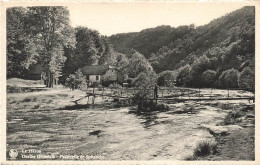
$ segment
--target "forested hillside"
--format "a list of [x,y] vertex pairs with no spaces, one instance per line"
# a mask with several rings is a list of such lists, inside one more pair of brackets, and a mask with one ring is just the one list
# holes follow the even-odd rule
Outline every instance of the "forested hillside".
[[64,7],[16,7],[7,9],[7,77],[23,77],[31,64],[40,64],[47,77],[46,85],[52,88],[52,82],[57,79],[64,83],[66,79],[76,72],[80,68],[86,65],[103,65],[108,64],[116,66],[125,75],[125,80],[133,85],[141,84],[145,84],[145,81],[156,80],[158,84],[164,86],[175,81],[177,86],[198,87],[245,88],[252,88],[254,83],[255,39],[255,7],[245,7],[212,21],[208,24],[203,26],[197,27],[193,25],[181,26],[176,28],[168,26],[159,26],[155,28],[146,29],[139,32],[113,35],[109,37],[103,36],[97,31],[86,27],[78,27],[74,28],[69,25],[70,20],[69,11]]
[[[196,87],[201,86],[215,86],[224,87],[228,85],[231,87],[239,87],[242,83],[238,84],[239,73],[247,72],[247,75],[254,75],[255,37],[255,7],[245,7],[238,10],[212,21],[208,24],[200,27],[188,26],[183,26],[176,28],[172,28],[168,26],[160,26],[156,28],[144,30],[138,33],[120,34],[111,36],[109,39],[116,51],[126,53],[132,48],[139,52],[143,53],[145,57],[149,58],[154,70],[158,73],[168,70],[176,70],[177,85],[186,86],[192,86]],[[222,82],[225,73],[237,73],[233,79],[232,84],[226,83],[228,80]]]
[[194,27],[194,25],[186,26],[181,26],[177,28],[162,25],[155,28],[146,29],[141,31],[142,32],[130,33],[123,33],[110,36],[109,39],[110,43],[112,44],[116,51],[126,54],[130,53],[132,49],[134,49],[143,54],[146,58],[150,58],[151,54],[152,53],[157,52],[161,47],[166,45],[180,38],[183,38],[184,35],[192,31]]

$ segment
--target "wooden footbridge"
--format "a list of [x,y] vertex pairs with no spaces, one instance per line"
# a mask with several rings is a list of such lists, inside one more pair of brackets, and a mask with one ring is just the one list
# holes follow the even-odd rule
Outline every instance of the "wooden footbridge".
[[[252,99],[254,103],[255,97],[253,96],[243,96],[245,95],[237,96],[230,96],[230,91],[228,90],[226,96],[222,94],[213,94],[211,89],[211,93],[207,93],[201,94],[201,91],[197,89],[181,88],[173,88],[175,89],[169,88],[165,88],[160,90],[160,92],[158,92],[159,97],[157,98],[153,98],[153,90],[149,88],[151,97],[150,96],[149,100],[164,101],[168,103],[175,102],[196,101],[202,101],[233,100],[247,100],[250,102]],[[88,103],[91,96],[92,98],[92,102],[94,105],[95,99],[96,97],[100,97],[104,98],[106,97],[110,98],[127,99],[131,99],[133,95],[137,93],[140,89],[133,88],[131,89],[122,89],[102,88],[91,88],[93,89],[88,89],[86,92],[86,96],[74,101],[76,103],[81,100],[85,98],[88,98]]]

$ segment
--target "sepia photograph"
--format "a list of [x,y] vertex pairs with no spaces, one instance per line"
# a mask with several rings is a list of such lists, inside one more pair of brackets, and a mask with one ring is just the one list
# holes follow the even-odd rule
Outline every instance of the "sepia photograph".
[[4,120],[5,128],[5,161],[77,161],[152,161],[156,160],[183,161],[256,161],[255,106],[255,39],[256,9],[255,5],[240,3],[155,3],[151,2],[135,3],[122,3],[108,2],[106,3],[77,3],[54,5],[7,5],[4,10],[5,24],[5,54],[0,55],[5,64],[6,69],[2,76],[6,76],[6,95],[5,99],[6,103]]

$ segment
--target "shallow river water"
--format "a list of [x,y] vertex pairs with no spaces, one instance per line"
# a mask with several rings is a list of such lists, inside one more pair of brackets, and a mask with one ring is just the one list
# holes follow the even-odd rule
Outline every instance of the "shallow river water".
[[[26,149],[35,149],[39,150],[44,154],[54,154],[60,159],[59,155],[88,155],[94,159],[111,160],[149,160],[153,159],[164,160],[180,160],[193,154],[193,150],[198,142],[204,140],[214,140],[213,136],[204,128],[199,125],[204,124],[212,124],[224,118],[225,112],[221,111],[217,108],[193,103],[197,114],[177,114],[173,113],[174,109],[167,112],[157,112],[146,114],[137,114],[132,112],[131,108],[126,108],[102,110],[94,109],[70,110],[45,110],[45,111],[26,109],[11,111],[7,113],[7,150],[12,149],[16,149],[19,151]],[[176,104],[175,108],[180,108],[185,104]]]

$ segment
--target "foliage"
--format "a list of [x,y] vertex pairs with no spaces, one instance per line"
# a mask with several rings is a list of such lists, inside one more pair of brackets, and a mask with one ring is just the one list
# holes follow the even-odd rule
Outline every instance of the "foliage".
[[131,50],[134,49],[141,53],[142,54],[144,54],[146,58],[149,58],[151,53],[156,52],[160,48],[165,45],[170,41],[175,39],[178,38],[189,31],[190,30],[187,25],[182,27],[176,28],[176,29],[169,26],[159,26],[155,28],[145,29],[138,33],[126,33],[116,34],[109,37],[109,40],[114,47],[116,51],[117,51],[121,53],[127,54],[131,53]]
[[191,80],[192,84],[191,85],[195,87],[200,87],[203,82],[203,72],[207,70],[207,67],[208,69],[210,65],[209,58],[205,55],[202,56],[195,61],[194,62],[191,67],[192,67],[191,70]]
[[21,88],[23,87],[13,86],[7,85],[7,90],[6,88],[7,93],[21,93],[25,91]]
[[177,76],[176,72],[167,70],[168,71],[164,71],[160,73],[157,77],[157,84],[160,86],[172,86],[176,79],[176,74]]
[[233,110],[230,112],[228,114],[225,118],[224,120],[224,124],[227,125],[234,124],[239,121],[237,119],[245,115],[245,113],[240,109],[236,110]]
[[254,89],[255,82],[255,78],[254,69],[253,69],[249,67],[245,67],[242,71],[239,76],[239,80],[238,83],[240,88],[244,88],[249,89],[253,91]]
[[133,78],[128,78],[125,80],[126,82],[127,83],[131,86],[135,85],[133,84],[134,80]]
[[143,73],[140,73],[137,77],[133,79],[133,81],[131,85],[135,85],[133,86],[141,88],[146,88],[151,87],[153,82],[151,81],[153,81],[151,77],[150,77],[145,73],[141,72]]
[[128,74],[130,78],[134,78],[138,76],[141,73],[148,74],[146,75],[151,76],[155,74],[152,67],[149,62],[143,55],[138,52],[134,51],[129,60],[128,67],[127,65],[128,70]]
[[202,141],[200,142],[199,142],[194,151],[194,155],[192,156],[196,157],[200,157],[205,156],[212,154],[216,154],[217,152],[217,144],[215,143],[210,142],[206,141]]
[[78,69],[75,73],[75,74],[68,75],[70,76],[66,79],[65,84],[68,87],[73,90],[75,89],[79,89],[81,86],[81,85],[85,83],[85,78],[81,71],[79,70]]
[[138,91],[132,98],[132,102],[134,105],[138,105],[137,110],[147,110],[147,108],[151,110],[154,108],[157,108],[157,110],[161,110],[164,108],[160,109],[157,105],[156,107],[151,99],[153,95],[153,90],[149,90],[152,89],[153,89],[155,85],[155,78],[152,77],[142,72],[133,80],[132,85],[135,85],[133,86],[138,87]]
[[63,48],[69,45],[74,46],[75,42],[73,34],[73,30],[69,23],[69,11],[64,7],[28,7],[27,10],[25,22],[26,30],[28,32],[28,36],[32,39],[37,52],[38,52],[39,56],[36,61],[42,65],[47,77],[46,82],[46,87],[52,87],[55,78],[61,77],[61,70],[66,58],[64,57],[64,53]]
[[151,95],[150,91],[146,90],[140,90],[139,92],[135,94],[132,98],[132,103],[133,105],[137,105],[137,111],[142,112],[160,111],[162,111],[169,110],[169,106],[166,104],[162,103],[158,103],[155,101],[151,99]]
[[178,69],[178,74],[176,78],[176,85],[179,86],[189,86],[190,84],[191,75],[190,74],[191,70],[191,66],[188,64],[186,64],[186,65]]
[[76,31],[76,42],[77,40],[75,54],[78,57],[74,59],[78,67],[82,67],[86,65],[97,65],[99,61],[100,56],[104,53],[105,49],[106,49],[104,44],[100,37],[99,33],[97,31],[89,29],[85,27],[78,27],[74,30]]
[[214,84],[216,77],[216,73],[217,75],[216,71],[210,70],[205,70],[207,71],[203,72],[202,76],[202,80],[204,84],[205,87],[212,87]]
[[[255,41],[255,7],[244,7],[212,21],[208,24],[203,26],[197,27],[193,25],[189,26],[181,26],[176,28],[168,26],[161,26],[154,28],[142,30],[141,32],[112,35],[109,39],[116,51],[127,54],[131,53],[132,48],[141,53],[147,58],[148,58],[155,72],[158,73],[168,70],[175,70],[180,71],[182,67],[188,64],[191,66],[191,71],[189,79],[189,83],[179,81],[178,85],[190,87],[208,87],[210,83],[204,81],[203,73],[208,70],[211,70],[216,72],[215,82],[211,83],[211,87],[218,87],[227,88],[222,85],[217,83],[217,81],[223,72],[232,68],[242,71],[245,67],[250,66],[251,71],[254,71]],[[178,78],[185,78],[182,75]],[[254,76],[251,73],[250,76]]]
[[235,69],[231,68],[233,69],[229,69],[223,72],[222,73],[220,77],[219,78],[219,84],[221,87],[228,88],[237,88],[238,86],[238,80],[239,72]]
[[70,74],[68,78],[67,78],[65,82],[65,86],[66,86],[73,90],[75,89],[75,75],[71,74]]
[[26,32],[25,22],[27,15],[27,11],[25,8],[19,7],[15,7],[11,8],[8,8],[6,13],[7,15],[6,27],[7,33],[7,76],[8,78],[13,77],[23,77],[25,74],[27,69],[29,68],[30,64],[36,63],[36,57],[38,56],[38,52],[35,51],[36,47],[34,46],[33,39],[29,36],[27,30]]
[[156,103],[155,101],[151,100],[144,100],[146,101],[139,102],[137,107],[137,111],[141,112],[145,112],[160,111],[165,111],[169,110],[169,106],[167,104],[161,103]]
[[114,84],[110,84],[109,87],[109,88],[116,89],[122,89],[122,86],[116,83],[112,83]]

